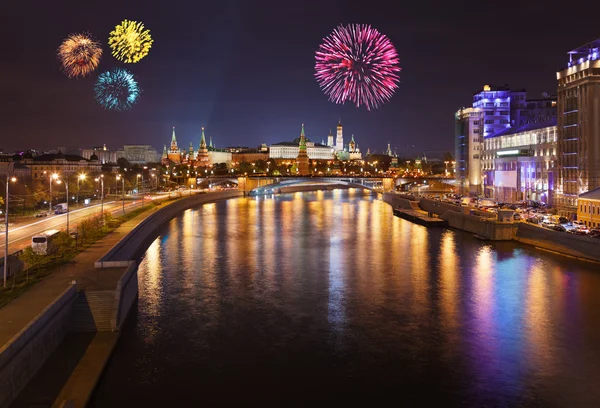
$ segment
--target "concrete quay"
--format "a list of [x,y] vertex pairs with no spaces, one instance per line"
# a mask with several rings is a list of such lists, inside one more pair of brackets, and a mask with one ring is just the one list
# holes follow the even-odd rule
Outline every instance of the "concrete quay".
[[[137,273],[136,260],[143,255],[146,245],[150,244],[163,224],[185,209],[208,202],[242,196],[242,192],[228,191],[219,193],[198,194],[162,204],[133,218],[76,256],[70,263],[59,268],[25,293],[0,309],[0,407],[62,406],[85,407],[117,343],[120,328],[137,296]],[[96,267],[97,260],[118,252],[120,264],[106,264]],[[88,336],[84,342],[74,339]],[[70,346],[75,343],[80,348]]]
[[397,208],[393,210],[394,215],[399,217],[410,221],[424,226],[435,227],[440,227],[447,226],[447,222],[441,218],[435,217],[430,216],[427,212],[421,210],[407,209],[401,209]]
[[429,213],[435,214],[447,222],[448,227],[469,232],[482,239],[496,241],[514,241],[558,254],[586,261],[600,262],[600,240],[583,236],[579,236],[551,230],[535,225],[531,225],[524,222],[502,222],[490,217],[491,214],[479,211],[471,211],[464,213],[463,207],[428,199],[417,199],[409,196],[392,193],[384,193],[383,200],[392,206],[395,213],[400,211],[404,213],[416,207]]

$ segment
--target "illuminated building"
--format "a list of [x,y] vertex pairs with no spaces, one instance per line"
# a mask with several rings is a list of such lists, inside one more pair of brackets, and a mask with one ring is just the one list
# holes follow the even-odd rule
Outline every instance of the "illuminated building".
[[136,164],[153,163],[157,162],[157,153],[155,149],[150,145],[125,145],[122,149],[117,150],[116,154],[117,160],[120,158],[124,158],[132,164]]
[[90,161],[81,156],[75,155],[65,155],[59,152],[58,154],[45,154],[33,157],[32,155],[24,154],[19,162],[19,164],[30,169],[31,178],[35,180],[44,178],[51,174],[56,173],[65,175],[79,173],[94,174],[102,172],[102,165],[93,154]]
[[96,155],[101,164],[116,163],[117,157],[117,152],[111,151],[107,148],[105,144],[103,146],[95,147],[91,149],[82,149],[82,156],[86,159],[90,160],[92,155]]
[[572,216],[577,212],[577,197],[600,186],[600,38],[592,42],[568,52],[569,58],[567,68],[557,73],[558,87],[558,165],[559,177],[557,191],[557,208],[560,214]]
[[[274,159],[295,159],[299,156],[300,137],[299,137],[290,142],[282,142],[269,146],[269,158]],[[332,148],[319,143],[315,143],[305,136],[306,151],[309,159],[324,160],[333,160],[334,158]]]
[[577,214],[577,220],[581,221],[587,226],[591,228],[600,228],[600,187],[579,195],[578,199]]
[[161,160],[162,164],[188,164],[197,167],[210,167],[215,164],[221,163],[225,163],[229,169],[231,165],[232,159],[232,152],[227,149],[221,149],[214,147],[211,136],[208,146],[206,142],[205,129],[203,126],[198,150],[194,151],[193,143],[190,142],[190,146],[188,151],[179,149],[176,138],[174,127],[170,146],[168,150],[165,144]]
[[482,130],[483,110],[479,108],[463,108],[456,112],[455,117],[455,144],[456,172],[455,177],[461,194],[472,194],[476,195],[481,194],[482,181],[480,156],[483,149],[483,139]]
[[354,140],[354,135],[352,135],[351,140],[348,146],[349,160],[362,160],[362,155],[360,151],[359,147]]
[[341,120],[338,121],[337,130],[337,134],[335,146],[335,150],[338,151],[343,151],[344,149],[343,136],[343,128],[341,124]]
[[544,122],[532,123],[517,127],[504,130],[484,139],[481,163],[483,172],[485,193],[486,197],[492,197],[501,202],[515,202],[525,200],[532,200],[552,205],[554,200],[557,139],[556,118]]
[[304,124],[302,124],[300,139],[299,144],[299,151],[298,155],[296,159],[297,166],[297,170],[299,175],[310,175],[309,164],[309,158],[307,152],[307,148],[305,135],[304,130]]
[[327,141],[327,146],[332,147],[334,146],[334,138],[332,133],[330,129]]

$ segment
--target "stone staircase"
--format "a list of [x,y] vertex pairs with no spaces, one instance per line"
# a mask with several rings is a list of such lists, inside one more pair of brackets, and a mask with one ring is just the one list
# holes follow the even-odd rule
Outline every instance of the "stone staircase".
[[111,318],[115,295],[115,290],[104,290],[100,291],[80,291],[73,305],[71,321],[71,331],[111,331]]

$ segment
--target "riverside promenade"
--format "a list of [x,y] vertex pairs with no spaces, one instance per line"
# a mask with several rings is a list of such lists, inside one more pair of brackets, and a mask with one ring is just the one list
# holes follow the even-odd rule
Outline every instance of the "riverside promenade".
[[[126,268],[113,268],[95,269],[94,262],[114,246],[150,214],[166,204],[145,211],[132,219],[125,222],[114,231],[102,238],[79,254],[70,262],[58,268],[23,294],[0,309],[0,353],[16,337],[41,313],[75,281],[78,290],[113,290]],[[50,358],[41,368],[13,403],[12,407],[41,406],[51,406],[58,396],[56,392],[58,383],[66,384],[70,376],[70,367],[58,358]],[[105,364],[98,360],[111,353],[118,339],[118,333],[108,332],[78,334],[77,338],[85,337],[89,352],[86,364],[89,369],[83,378],[79,372],[79,379],[84,383],[97,382]],[[87,401],[88,396],[80,395],[77,402]],[[61,349],[66,347],[62,344],[57,349],[58,355],[65,354]],[[72,340],[64,343],[80,343]]]
[[[48,309],[71,288],[76,287],[76,293],[106,291],[114,291],[127,267],[95,267],[95,263],[116,246],[152,214],[182,200],[191,200],[189,205],[234,197],[223,193],[210,193],[164,202],[121,224],[117,229],[87,248],[68,263],[58,268],[23,294],[0,309],[0,376],[11,379],[0,386],[0,408],[42,406],[60,407],[67,400],[73,407],[85,407],[118,340],[119,331],[69,332],[59,339],[60,344],[54,349],[40,353],[38,345],[32,344],[34,351],[25,358],[20,357],[17,363],[11,360],[11,349],[36,340],[25,336],[34,324],[38,324],[42,317],[49,314]],[[41,362],[36,353],[44,356]],[[29,364],[31,368],[23,370]],[[26,386],[22,384],[26,377]]]

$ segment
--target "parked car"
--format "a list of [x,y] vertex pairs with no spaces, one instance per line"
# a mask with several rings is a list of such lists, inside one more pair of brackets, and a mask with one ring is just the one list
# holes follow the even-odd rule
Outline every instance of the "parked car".
[[47,217],[48,215],[48,213],[44,211],[40,211],[42,212],[38,212],[35,216],[36,218],[40,218]]
[[566,230],[562,225],[558,224],[556,225],[555,225],[551,228],[555,231],[564,232],[566,232]]

